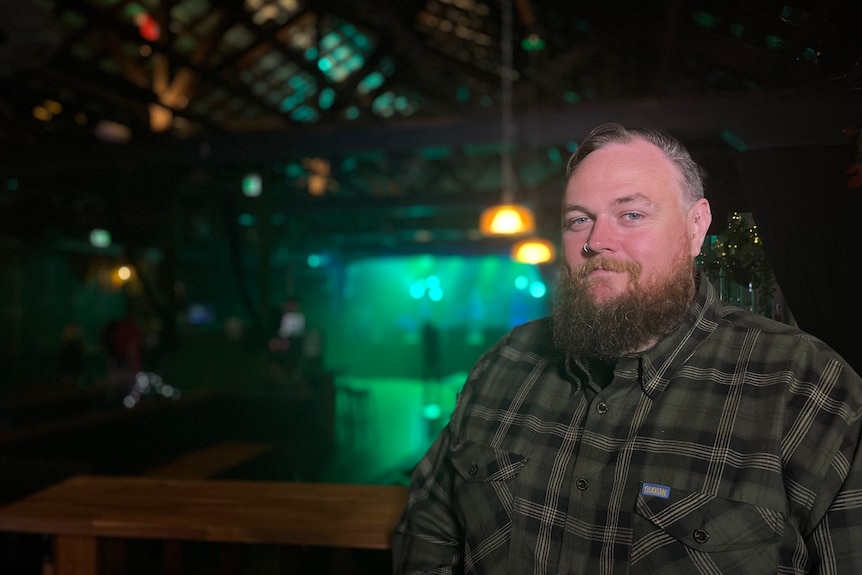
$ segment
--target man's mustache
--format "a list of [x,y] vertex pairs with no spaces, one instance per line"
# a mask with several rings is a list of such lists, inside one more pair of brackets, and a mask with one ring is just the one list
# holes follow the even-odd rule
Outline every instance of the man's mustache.
[[615,272],[627,273],[633,278],[639,277],[641,270],[641,266],[635,262],[628,260],[622,260],[600,257],[594,257],[589,259],[576,270],[576,276],[581,279],[586,278],[590,273],[600,270]]

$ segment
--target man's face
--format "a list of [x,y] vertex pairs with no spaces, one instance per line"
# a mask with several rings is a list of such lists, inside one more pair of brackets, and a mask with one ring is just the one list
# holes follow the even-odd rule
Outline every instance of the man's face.
[[[653,285],[672,275],[681,260],[694,258],[699,251],[710,222],[708,203],[703,198],[688,209],[684,202],[679,170],[657,147],[643,140],[636,139],[630,143],[606,145],[587,156],[570,179],[566,187],[563,210],[563,246],[566,264],[574,276],[582,269],[587,290],[595,304],[605,303],[625,294]],[[584,251],[584,243],[589,244],[589,252]]]

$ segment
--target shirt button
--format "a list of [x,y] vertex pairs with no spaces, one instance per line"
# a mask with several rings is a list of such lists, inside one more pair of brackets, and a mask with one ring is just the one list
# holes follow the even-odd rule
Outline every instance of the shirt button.
[[576,486],[579,490],[583,491],[587,489],[589,486],[589,481],[583,478],[579,478],[576,482]]
[[468,472],[470,475],[474,475],[476,474],[478,470],[478,466],[475,464],[471,464],[468,470]]
[[702,544],[707,542],[710,536],[706,530],[702,529],[696,529],[693,533],[693,539],[698,543]]
[[607,404],[603,402],[601,402],[597,404],[596,409],[599,414],[605,414],[608,410],[609,408]]

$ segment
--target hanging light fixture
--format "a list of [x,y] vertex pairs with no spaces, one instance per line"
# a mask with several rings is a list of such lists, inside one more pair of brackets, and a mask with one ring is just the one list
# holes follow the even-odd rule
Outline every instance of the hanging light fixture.
[[512,107],[513,57],[512,35],[513,15],[512,4],[514,0],[503,0],[502,5],[503,12],[502,19],[501,49],[502,53],[501,88],[502,132],[501,166],[502,178],[502,203],[483,210],[480,219],[480,232],[487,236],[514,235],[532,233],[535,228],[534,216],[529,208],[514,202],[515,180],[512,158],[514,127]]
[[511,258],[517,262],[531,264],[541,264],[550,262],[556,259],[556,250],[554,244],[546,239],[538,237],[529,238],[521,240],[515,243],[511,251]]
[[535,227],[533,214],[526,206],[510,203],[505,203],[493,206],[484,210],[480,218],[480,230],[485,235],[513,235],[531,232]]

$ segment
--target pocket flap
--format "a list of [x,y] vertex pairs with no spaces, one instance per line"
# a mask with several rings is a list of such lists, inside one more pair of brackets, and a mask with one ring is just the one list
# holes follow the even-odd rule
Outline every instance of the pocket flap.
[[703,493],[682,490],[670,487],[667,492],[667,497],[647,495],[642,488],[637,498],[636,512],[662,530],[691,548],[705,552],[720,552],[779,542],[783,536],[784,516],[781,512],[757,505],[718,497]]
[[471,482],[479,482],[502,481],[515,477],[527,461],[527,457],[490,446],[485,446],[470,442],[465,442],[452,447],[449,457],[455,469],[464,481]]

